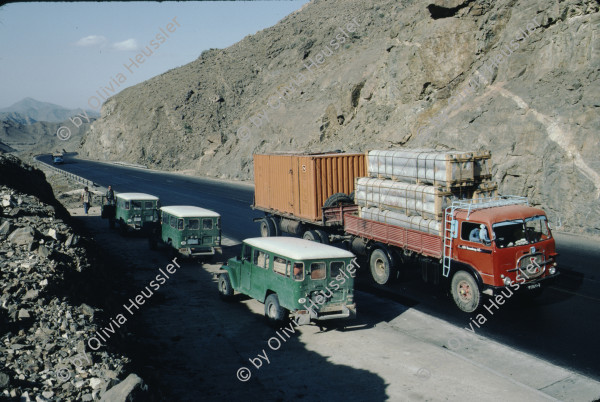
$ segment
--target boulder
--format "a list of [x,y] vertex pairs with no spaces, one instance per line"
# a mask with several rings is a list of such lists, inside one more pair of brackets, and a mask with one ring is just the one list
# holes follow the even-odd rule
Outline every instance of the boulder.
[[147,391],[147,386],[145,385],[140,377],[133,373],[124,380],[115,386],[109,389],[101,398],[101,402],[127,402],[134,401],[138,397]]
[[23,227],[15,230],[9,235],[8,240],[14,245],[30,245],[33,243],[35,236],[35,230],[28,226],[27,227]]

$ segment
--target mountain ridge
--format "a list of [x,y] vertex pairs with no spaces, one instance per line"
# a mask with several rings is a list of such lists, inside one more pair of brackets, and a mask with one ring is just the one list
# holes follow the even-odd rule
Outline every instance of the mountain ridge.
[[100,117],[99,113],[91,110],[75,109],[69,109],[59,105],[47,102],[42,102],[30,97],[26,97],[10,106],[4,108],[0,108],[0,120],[5,121],[9,120],[21,124],[32,124],[39,121],[52,122],[62,122],[71,117],[76,116],[81,113],[85,113],[90,117]]

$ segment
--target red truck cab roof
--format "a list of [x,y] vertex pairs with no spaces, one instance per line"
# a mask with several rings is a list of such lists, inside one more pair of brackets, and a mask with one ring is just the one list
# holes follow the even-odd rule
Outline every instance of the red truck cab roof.
[[[541,209],[522,205],[509,205],[505,206],[501,206],[476,210],[472,211],[469,215],[468,221],[472,221],[484,223],[490,227],[495,223],[512,220],[523,219],[533,216],[541,215],[546,216],[545,212]],[[456,218],[462,220],[467,220],[467,210],[459,209],[456,213]]]

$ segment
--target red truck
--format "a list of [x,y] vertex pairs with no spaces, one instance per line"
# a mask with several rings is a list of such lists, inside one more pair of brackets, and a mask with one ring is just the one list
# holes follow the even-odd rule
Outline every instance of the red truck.
[[358,154],[329,154],[312,155],[255,155],[255,200],[253,208],[264,211],[266,217],[259,219],[262,236],[277,236],[285,233],[328,244],[335,242],[368,259],[373,280],[380,285],[388,283],[398,270],[416,261],[421,269],[423,279],[427,282],[448,284],[453,299],[460,310],[471,313],[482,304],[482,295],[495,296],[504,289],[518,290],[522,288],[534,295],[541,292],[543,283],[557,276],[555,243],[543,210],[529,206],[526,198],[513,196],[455,200],[444,210],[439,232],[413,229],[362,217],[358,206],[352,202],[355,179],[366,176],[365,158]]
[[[543,281],[558,276],[555,245],[544,210],[528,206],[526,198],[516,197],[498,197],[485,200],[455,202],[445,210],[443,236],[436,235],[361,218],[356,214],[344,214],[344,232],[350,235],[353,252],[369,256],[372,278],[379,284],[387,283],[397,268],[410,259],[415,259],[420,262],[424,280],[439,283],[443,277],[450,281],[450,292],[456,304],[462,311],[473,312],[481,305],[482,293],[493,297],[506,287],[517,290],[522,286],[530,292],[540,293]],[[488,242],[472,235],[473,230],[481,230],[481,224],[491,236]]]

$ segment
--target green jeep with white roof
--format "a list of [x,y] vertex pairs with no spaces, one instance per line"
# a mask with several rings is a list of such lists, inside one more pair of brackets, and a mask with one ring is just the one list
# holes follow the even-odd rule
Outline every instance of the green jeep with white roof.
[[247,239],[243,241],[241,257],[230,258],[218,277],[218,287],[221,297],[226,300],[233,296],[234,290],[249,296],[265,304],[265,316],[272,322],[281,322],[291,315],[298,325],[307,324],[312,320],[324,320],[354,317],[356,313],[354,294],[355,259],[351,252],[331,246],[293,237],[261,237]]
[[173,253],[188,257],[208,256],[212,256],[221,250],[221,235],[220,214],[214,211],[194,206],[165,206],[160,209],[161,215],[161,222],[160,226],[150,237],[150,247],[155,249],[159,242],[167,245],[172,249]]
[[125,233],[131,230],[138,231],[142,230],[147,231],[157,224],[159,217],[158,209],[161,205],[158,197],[149,194],[139,193],[120,193],[115,195],[116,203],[114,215],[114,219],[117,223],[121,232]]

